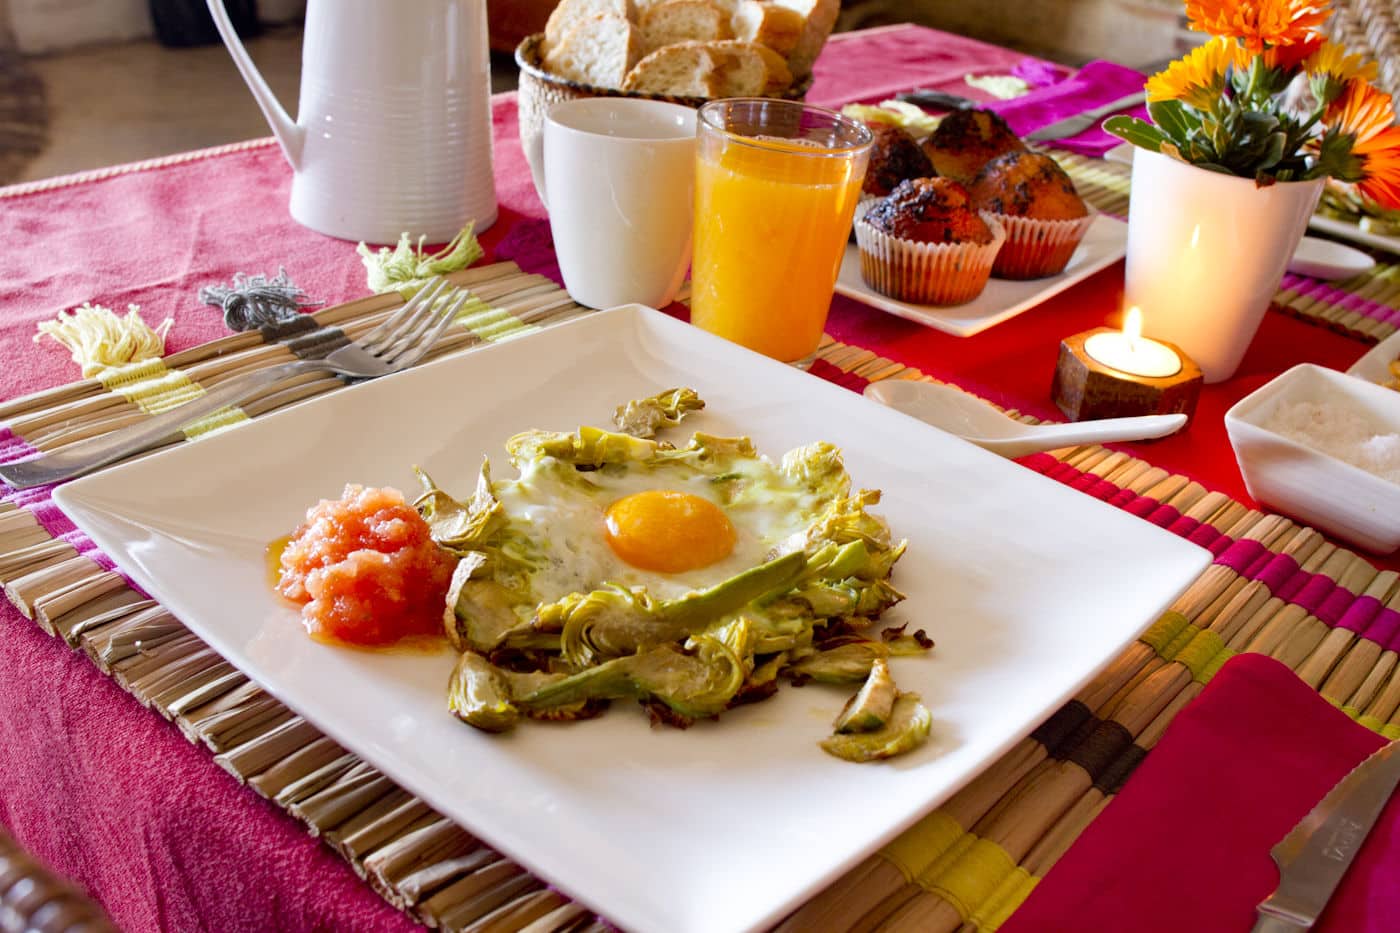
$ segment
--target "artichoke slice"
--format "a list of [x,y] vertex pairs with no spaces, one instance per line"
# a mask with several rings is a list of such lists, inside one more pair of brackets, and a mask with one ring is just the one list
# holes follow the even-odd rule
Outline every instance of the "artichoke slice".
[[873,662],[869,676],[861,688],[847,703],[834,723],[835,732],[839,734],[875,731],[885,726],[889,721],[898,692],[886,661],[882,659]]
[[832,735],[820,743],[823,750],[836,757],[855,762],[863,762],[890,758],[913,751],[926,741],[931,730],[932,716],[914,693],[900,693],[895,700],[888,722],[878,731]]
[[510,686],[504,674],[485,658],[470,650],[460,656],[449,681],[448,694],[449,709],[456,716],[469,724],[485,731],[496,733],[508,731],[516,724],[520,714],[512,700]]
[[457,650],[470,649],[481,652],[489,652],[500,646],[508,634],[524,625],[514,612],[515,600],[507,589],[489,577],[483,578],[488,559],[484,553],[474,551],[466,554],[455,567],[446,598],[444,625],[447,636]]
[[440,489],[427,473],[415,466],[415,472],[424,491],[413,504],[429,526],[432,539],[438,545],[461,556],[467,552],[480,548],[507,524],[508,520],[503,508],[494,495],[490,473],[489,461],[484,459],[472,499],[464,503]]
[[688,412],[703,409],[705,404],[691,388],[673,388],[652,397],[630,401],[618,407],[614,415],[614,423],[624,433],[641,438],[654,438],[658,430],[679,424]]
[[506,446],[513,462],[537,460],[548,456],[577,467],[598,468],[610,463],[624,463],[634,461],[651,461],[659,452],[671,449],[671,445],[622,433],[612,432],[595,427],[581,426],[577,432],[570,433],[533,430],[520,433],[507,440]]
[[847,643],[811,654],[798,660],[788,668],[787,673],[797,681],[811,680],[819,683],[836,684],[845,684],[863,681],[869,677],[874,663],[889,658],[889,650],[884,643],[871,640],[861,640]]

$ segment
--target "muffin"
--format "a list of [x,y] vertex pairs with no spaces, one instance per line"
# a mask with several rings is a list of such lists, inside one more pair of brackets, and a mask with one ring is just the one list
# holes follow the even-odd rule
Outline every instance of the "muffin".
[[986,286],[997,253],[1006,235],[1000,225],[991,215],[981,216],[973,209],[968,192],[962,186],[947,178],[922,178],[902,181],[889,196],[876,202],[855,226],[863,279],[871,288],[897,300],[920,304],[953,305],[973,300]]
[[917,141],[906,131],[899,126],[875,122],[868,125],[873,138],[867,171],[863,183],[863,193],[880,197],[888,196],[903,180],[934,176],[934,171],[931,162]]
[[988,162],[978,174],[970,189],[971,200],[976,209],[995,216],[1006,231],[1006,242],[996,259],[993,275],[1009,279],[1029,279],[1059,274],[1063,271],[1093,221],[1093,216],[1077,193],[1073,182],[1053,158],[1043,154],[1021,151],[1004,154]]
[[931,164],[917,141],[901,127],[886,123],[872,122],[867,125],[873,137],[873,143],[854,219],[859,220],[875,201],[890,194],[899,183],[907,179],[931,176],[935,174]]
[[924,141],[923,148],[938,175],[951,178],[966,186],[971,184],[982,167],[991,160],[1008,152],[1025,151],[1025,146],[1001,117],[992,111],[977,109],[962,109],[950,113],[944,117],[928,140]]

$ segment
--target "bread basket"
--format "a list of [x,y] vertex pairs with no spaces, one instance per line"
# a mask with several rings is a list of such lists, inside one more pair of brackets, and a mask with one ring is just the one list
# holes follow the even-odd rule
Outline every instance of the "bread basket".
[[[592,86],[557,76],[544,70],[542,48],[544,33],[538,33],[525,38],[516,49],[515,60],[520,70],[518,92],[519,135],[525,152],[531,153],[533,144],[542,132],[545,114],[552,105],[563,101],[589,97],[628,97],[668,102],[696,108],[707,102],[707,98],[666,95],[625,91],[617,89]],[[813,81],[809,75],[779,95],[785,99],[802,100]]]

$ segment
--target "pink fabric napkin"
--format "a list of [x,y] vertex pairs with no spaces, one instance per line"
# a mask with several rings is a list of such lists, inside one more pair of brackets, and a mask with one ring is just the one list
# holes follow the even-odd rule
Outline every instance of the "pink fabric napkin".
[[[1143,89],[1145,76],[1135,70],[1106,61],[1092,61],[1072,76],[1009,101],[990,103],[988,107],[1001,114],[1019,135],[1025,135],[1064,118],[1103,106]],[[1075,136],[1054,141],[1052,146],[1098,158],[1123,141],[1103,131],[1099,120],[1095,126]],[[1146,106],[1140,106],[1123,112],[1146,119]]]
[[[1073,845],[1002,929],[1003,933],[1129,929],[1144,933],[1190,930],[1199,933],[1250,930],[1256,905],[1276,888],[1279,876],[1268,853],[1335,783],[1386,741],[1337,710],[1281,663],[1253,653],[1231,659],[1181,713],[1116,798]],[[1400,794],[1396,794],[1370,833],[1315,929],[1337,933],[1376,933],[1396,929],[1400,900]]]
[[[916,87],[931,88],[976,99],[988,99],[984,93],[965,84],[966,75],[1009,74],[1026,59],[1022,53],[932,29],[908,24],[872,30],[833,34],[814,65],[814,82],[805,99],[818,106],[835,107],[854,102],[875,103]],[[1045,61],[1040,64],[1063,75],[1066,70]]]

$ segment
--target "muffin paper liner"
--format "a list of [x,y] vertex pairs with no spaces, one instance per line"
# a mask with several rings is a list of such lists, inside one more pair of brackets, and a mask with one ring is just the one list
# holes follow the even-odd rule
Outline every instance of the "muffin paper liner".
[[1007,279],[1034,279],[1058,274],[1062,272],[1095,219],[1095,213],[1091,210],[1085,217],[1065,220],[1048,220],[997,214],[992,215],[1006,229],[1006,242],[997,257],[992,272],[995,277]]
[[878,230],[863,220],[856,224],[856,237],[860,249],[862,277],[866,283],[877,291],[894,299],[918,304],[955,305],[970,301],[982,292],[991,274],[994,261],[1007,235],[996,216],[983,213],[982,217],[992,231],[994,240],[986,244],[968,243],[927,243],[895,237]]

